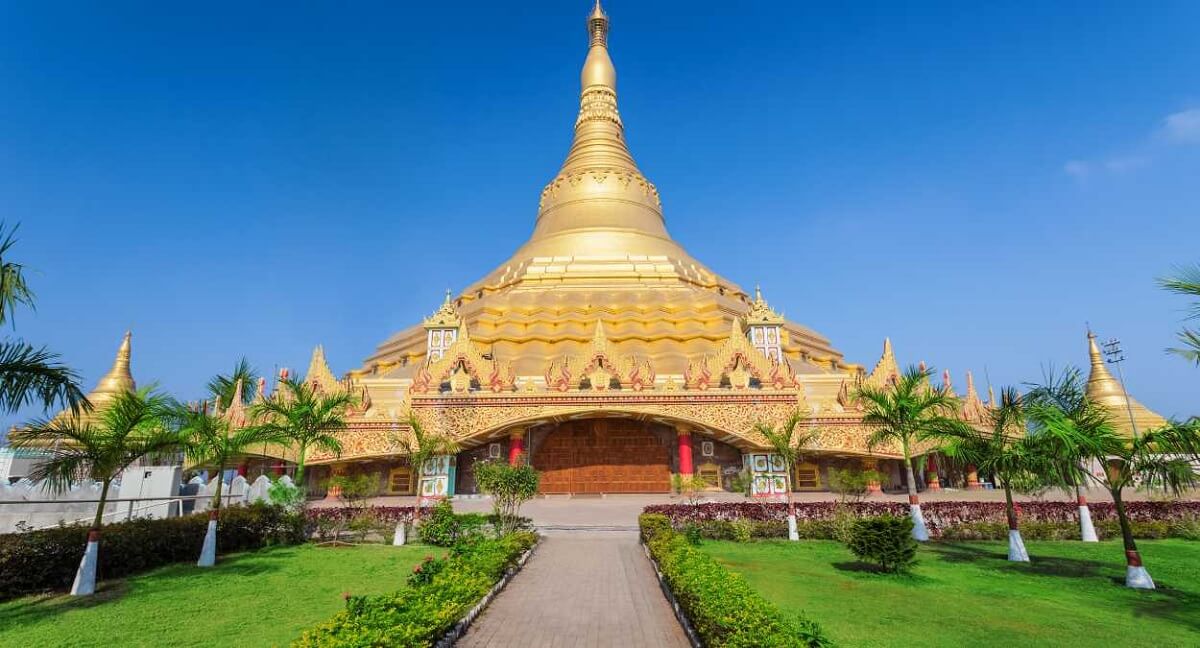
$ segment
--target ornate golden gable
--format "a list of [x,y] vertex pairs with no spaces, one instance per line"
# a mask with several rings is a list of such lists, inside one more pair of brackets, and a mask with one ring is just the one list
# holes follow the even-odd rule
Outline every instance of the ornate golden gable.
[[344,390],[344,386],[334,375],[330,369],[326,360],[322,345],[317,345],[313,351],[308,369],[304,378],[304,382],[310,385],[318,392],[329,394]]
[[451,299],[451,291],[447,289],[444,301],[437,311],[424,320],[423,326],[427,329],[438,328],[450,328],[455,329],[460,327],[462,320]]
[[746,317],[747,324],[757,324],[780,325],[785,324],[785,318],[773,310],[762,296],[760,286],[755,286],[755,298]]
[[987,412],[986,407],[978,395],[974,382],[972,373],[969,370],[966,374],[967,385],[966,390],[966,394],[963,399],[961,414],[964,421],[971,422],[981,422],[985,419]]
[[884,388],[894,383],[899,379],[900,371],[893,350],[890,338],[885,338],[883,352],[880,359],[867,377],[862,381],[863,385],[876,388]]
[[764,387],[779,389],[791,387],[797,383],[790,365],[769,359],[753,346],[743,331],[740,319],[734,318],[730,334],[716,354],[699,358],[690,362],[684,377],[686,387],[690,389],[706,389],[727,384],[734,389],[749,389],[752,378]]
[[545,375],[547,389],[554,391],[568,391],[575,388],[602,391],[615,388],[639,391],[654,388],[656,373],[650,362],[631,356],[623,356],[616,353],[607,339],[602,321],[598,319],[588,355],[575,357],[566,356],[552,360],[547,364]]
[[490,358],[470,337],[465,323],[460,323],[456,340],[439,359],[431,363],[427,362],[416,372],[411,390],[415,393],[430,393],[440,391],[443,384],[449,384],[450,390],[457,393],[462,393],[477,389],[486,389],[494,392],[513,391],[515,387],[515,372],[510,364]]

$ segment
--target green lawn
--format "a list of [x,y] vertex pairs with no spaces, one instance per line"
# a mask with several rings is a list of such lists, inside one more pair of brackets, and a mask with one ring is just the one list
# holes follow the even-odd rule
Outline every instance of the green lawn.
[[1163,540],[1139,542],[1145,563],[1159,588],[1153,592],[1125,589],[1123,553],[1120,543],[1028,542],[1031,564],[1008,563],[1005,542],[933,543],[921,547],[918,564],[910,576],[885,575],[866,570],[843,545],[827,541],[739,543],[707,541],[701,547],[734,571],[744,574],[754,588],[789,614],[802,611],[822,624],[833,640],[842,646],[957,646],[980,645],[1011,646],[1200,646],[1200,542]]
[[27,597],[0,604],[0,646],[206,646],[285,646],[305,629],[332,616],[343,607],[342,593],[371,594],[402,589],[413,566],[428,554],[442,555],[442,550],[421,546],[394,547],[381,545],[335,548],[306,545],[276,548],[223,557],[215,568],[203,570],[189,564],[170,566],[123,580],[102,582],[96,596],[79,598],[60,595]]

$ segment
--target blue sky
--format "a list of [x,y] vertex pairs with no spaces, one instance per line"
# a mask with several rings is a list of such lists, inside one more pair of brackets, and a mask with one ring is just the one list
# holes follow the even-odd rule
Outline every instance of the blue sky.
[[[996,385],[1037,379],[1045,363],[1086,365],[1085,324],[1125,342],[1127,380],[1137,398],[1166,415],[1198,414],[1200,370],[1166,354],[1186,302],[1156,288],[1153,278],[1200,259],[1200,38],[1200,4],[1193,2],[824,3],[608,2],[627,138],[641,167],[662,191],[669,230],[695,256],[746,288],[760,282],[773,306],[827,335],[849,360],[872,365],[887,334],[902,360],[951,368],[960,387],[966,369]],[[323,343],[336,373],[356,367],[383,339],[435,309],[445,288],[460,289],[506,259],[531,231],[540,189],[555,173],[569,145],[586,42],[587,1],[452,3],[111,2],[0,3],[0,219],[21,223],[19,256],[30,268],[39,310],[17,314],[17,335],[59,351],[90,386],[106,370],[124,329],[134,329],[134,375],[188,398],[198,397],[207,378],[246,355],[258,368],[304,367],[313,345]]]

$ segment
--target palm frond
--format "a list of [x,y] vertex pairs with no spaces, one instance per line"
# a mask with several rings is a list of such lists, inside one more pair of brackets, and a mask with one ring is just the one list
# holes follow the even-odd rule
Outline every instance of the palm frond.
[[209,382],[207,386],[209,392],[223,411],[231,406],[237,383],[241,379],[243,386],[243,404],[250,404],[254,398],[254,386],[258,383],[259,374],[244,356],[235,365],[231,374],[214,376]]
[[[1158,282],[1161,288],[1180,295],[1200,298],[1200,264],[1188,267],[1179,267],[1175,269],[1175,276],[1159,278]],[[1200,300],[1189,306],[1188,319],[1200,318]]]
[[1184,345],[1181,347],[1171,347],[1167,349],[1168,352],[1182,357],[1200,367],[1200,331],[1192,329],[1184,328],[1177,335],[1178,340]]
[[34,295],[23,275],[24,265],[10,260],[8,253],[18,240],[14,237],[20,225],[15,225],[6,231],[6,224],[0,220],[0,324],[8,322],[14,326],[13,319],[13,311],[19,305],[24,305],[34,309]]
[[44,347],[38,348],[19,340],[6,340],[0,343],[0,410],[11,413],[29,404],[39,404],[45,411],[57,406],[64,406],[76,411],[87,406],[86,396],[78,386],[78,375],[72,370],[59,362],[59,356],[49,351]]

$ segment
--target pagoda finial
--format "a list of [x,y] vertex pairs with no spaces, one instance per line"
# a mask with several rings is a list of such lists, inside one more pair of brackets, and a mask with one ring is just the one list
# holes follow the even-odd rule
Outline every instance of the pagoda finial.
[[339,383],[328,366],[322,345],[318,345],[314,348],[307,372],[303,382],[318,386],[326,393],[332,393],[338,389]]
[[607,36],[609,28],[609,19],[603,10],[601,6],[600,0],[596,0],[593,10],[588,18],[588,27],[591,38],[591,46],[607,47]]
[[425,320],[423,325],[427,329],[457,328],[461,321],[458,311],[453,302],[451,290],[447,289],[445,295],[444,301],[437,311]]
[[747,322],[750,324],[784,324],[784,318],[772,309],[762,295],[760,286],[755,285],[755,298],[751,306],[750,311],[747,316]]
[[[131,371],[131,331],[126,331],[110,369],[98,382],[93,394],[97,395],[102,394],[114,395],[118,393],[134,390],[136,386]],[[89,395],[89,400],[96,404],[93,398]]]

